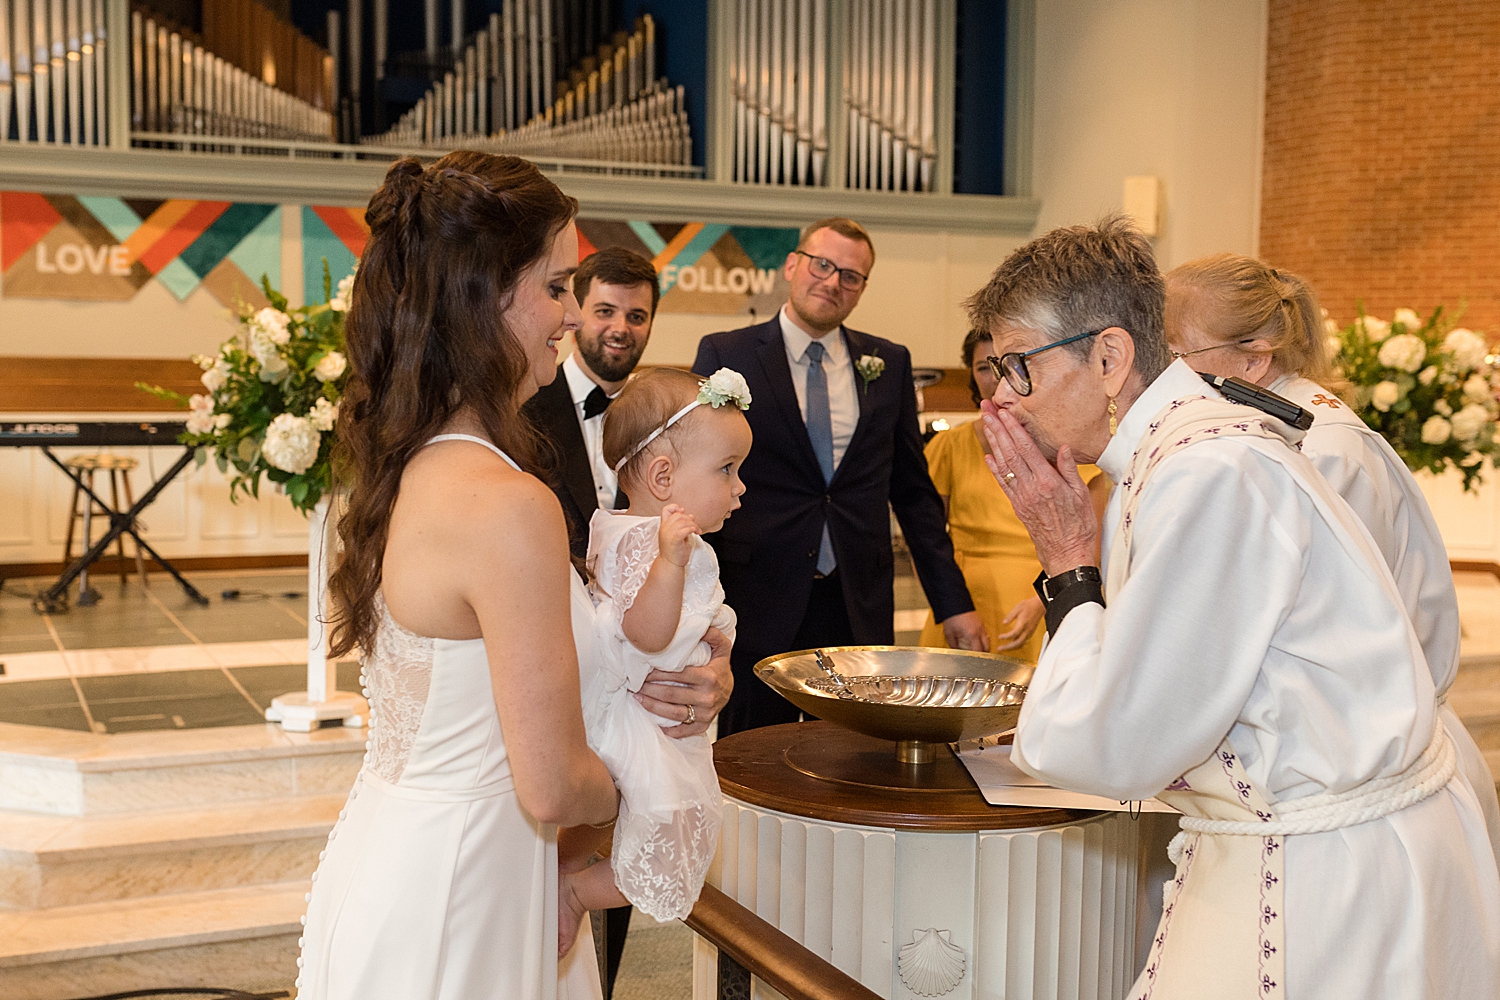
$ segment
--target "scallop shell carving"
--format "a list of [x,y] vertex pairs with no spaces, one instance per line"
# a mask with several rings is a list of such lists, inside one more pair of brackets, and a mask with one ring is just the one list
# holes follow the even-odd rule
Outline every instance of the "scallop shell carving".
[[966,966],[965,951],[950,941],[950,931],[928,928],[914,932],[912,941],[901,948],[898,958],[898,971],[902,983],[915,994],[926,997],[942,996],[952,991],[963,978]]

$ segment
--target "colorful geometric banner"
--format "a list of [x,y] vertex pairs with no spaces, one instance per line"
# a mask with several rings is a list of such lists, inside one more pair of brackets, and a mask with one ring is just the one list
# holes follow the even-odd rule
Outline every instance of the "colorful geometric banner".
[[[0,289],[5,297],[128,302],[148,282],[155,280],[182,302],[200,286],[229,308],[267,305],[259,286],[264,274],[275,288],[282,289],[282,209],[279,205],[183,199],[155,200],[0,191]],[[787,286],[780,272],[786,257],[796,246],[799,230],[697,222],[675,223],[579,219],[576,223],[581,259],[603,247],[624,246],[652,260],[663,293],[660,312],[769,315],[787,299]],[[370,237],[362,207],[301,206],[301,238],[304,301],[322,302],[324,260],[334,286],[353,270]]]
[[149,281],[154,279],[181,301],[201,285],[223,305],[234,308],[243,303],[258,308],[268,303],[258,285],[263,274],[277,287],[281,280],[281,211],[278,205],[177,199],[155,200],[0,191],[0,273],[5,297],[99,301],[128,301]]
[[[787,255],[797,247],[798,229],[724,225],[711,223],[663,223],[577,219],[580,260],[601,248],[620,245],[653,261],[663,293],[658,312],[769,315],[786,301],[788,290],[780,271]],[[305,205],[302,216],[304,289],[309,302],[322,299],[323,262],[326,258],[333,284],[351,272],[369,237],[363,209]]]
[[788,254],[797,247],[799,229],[743,226],[696,222],[678,223],[625,222],[581,219],[577,220],[581,258],[605,246],[621,246],[635,251],[652,260],[663,293],[658,312],[769,316],[787,300],[788,288],[780,272]]

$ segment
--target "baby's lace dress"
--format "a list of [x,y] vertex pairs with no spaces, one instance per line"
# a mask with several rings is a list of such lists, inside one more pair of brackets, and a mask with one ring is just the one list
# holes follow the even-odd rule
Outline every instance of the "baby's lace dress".
[[707,664],[712,654],[702,636],[712,624],[733,640],[735,616],[723,602],[715,553],[700,537],[692,537],[679,626],[667,648],[651,655],[638,650],[625,636],[621,622],[645,581],[658,551],[659,519],[600,511],[592,519],[588,563],[593,578],[589,589],[598,603],[596,622],[600,667],[583,699],[588,742],[609,769],[622,796],[611,856],[617,886],[630,902],[659,921],[684,918],[695,904],[716,849],[722,817],[722,800],[709,742],[704,735],[672,740],[661,729],[679,724],[646,711],[632,696],[652,669],[679,671],[686,666]]

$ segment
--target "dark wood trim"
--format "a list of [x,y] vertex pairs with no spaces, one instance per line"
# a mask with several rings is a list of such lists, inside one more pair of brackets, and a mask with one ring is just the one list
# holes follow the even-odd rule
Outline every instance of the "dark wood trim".
[[[221,570],[243,570],[277,568],[307,568],[306,554],[272,554],[264,555],[185,557],[169,557],[176,568],[183,572]],[[59,577],[66,567],[60,562],[32,562],[28,563],[0,563],[0,579],[16,579],[26,577]],[[119,573],[121,567],[118,555],[97,560],[90,567],[90,573],[99,577]],[[124,559],[124,568],[128,575],[137,572],[133,555]],[[164,572],[155,559],[146,559],[147,572]],[[126,552],[133,552],[128,543]]]
[[969,385],[969,372],[962,368],[943,368],[944,376],[942,380],[924,389],[922,399],[924,411],[952,412],[973,411],[978,409],[971,396]]
[[1500,579],[1500,563],[1490,561],[1450,560],[1450,567],[1452,572],[1473,572],[1488,573]]
[[170,411],[178,407],[134,387],[137,381],[166,388],[187,395],[204,391],[198,366],[187,359],[129,358],[76,358],[0,356],[0,412],[119,413]]
[[711,885],[704,884],[695,908],[684,921],[689,927],[736,960],[743,967],[791,1000],[878,1000],[878,995],[843,972],[815,955],[802,945]]
[[[809,721],[748,730],[719,739],[712,748],[723,794],[751,806],[827,822],[913,831],[986,831],[1039,828],[1085,821],[1098,813],[1050,808],[990,806],[946,745],[938,749],[939,759],[900,786],[886,783],[886,768],[895,769],[895,743],[851,732],[826,721]],[[867,774],[868,781],[854,780],[849,776]]]

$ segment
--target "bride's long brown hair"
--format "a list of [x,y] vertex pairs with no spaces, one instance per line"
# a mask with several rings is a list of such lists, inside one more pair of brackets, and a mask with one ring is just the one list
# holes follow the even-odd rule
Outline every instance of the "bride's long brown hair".
[[329,581],[332,615],[331,656],[343,656],[357,646],[371,651],[378,622],[375,608],[390,520],[404,467],[415,452],[462,408],[474,412],[490,439],[529,471],[539,471],[537,434],[519,412],[518,393],[529,364],[524,351],[505,324],[504,312],[523,273],[546,256],[556,235],[576,214],[578,205],[528,162],[517,157],[458,150],[425,168],[414,158],[401,159],[391,167],[365,212],[371,235],[358,268],[346,323],[347,354],[351,372],[338,419],[338,480],[348,488],[347,508],[338,524],[343,554]]

